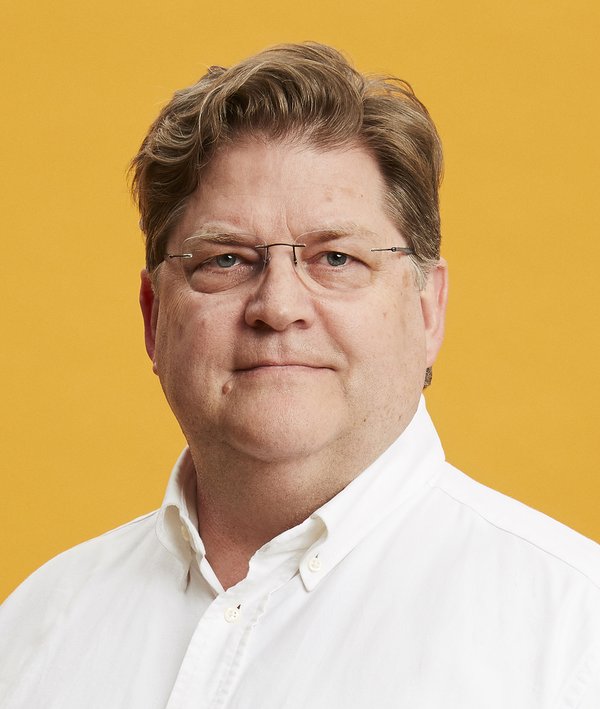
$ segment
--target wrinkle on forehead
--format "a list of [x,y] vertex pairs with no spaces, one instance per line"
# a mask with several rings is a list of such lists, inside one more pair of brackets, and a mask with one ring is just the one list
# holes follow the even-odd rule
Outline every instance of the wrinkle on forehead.
[[[252,140],[231,143],[218,151],[204,171],[199,185],[173,235],[177,242],[197,232],[231,232],[256,233],[264,242],[274,236],[279,239],[290,234],[294,238],[318,230],[364,232],[374,227],[376,232],[391,228],[398,233],[397,227],[389,218],[385,202],[385,182],[375,159],[362,146],[352,144],[342,149],[321,150],[305,144],[291,145],[287,142],[263,142]],[[378,224],[372,223],[374,216]]]

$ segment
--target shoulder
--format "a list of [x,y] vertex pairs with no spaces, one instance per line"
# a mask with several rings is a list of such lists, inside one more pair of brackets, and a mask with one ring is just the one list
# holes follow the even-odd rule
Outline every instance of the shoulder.
[[446,463],[441,474],[431,486],[445,497],[448,504],[459,508],[464,515],[478,520],[480,527],[487,528],[499,547],[508,546],[512,549],[520,549],[527,558],[535,558],[550,568],[563,571],[566,576],[580,577],[600,592],[600,545],[544,514],[518,501],[477,482],[451,465]]
[[134,565],[137,557],[146,556],[151,548],[158,545],[154,532],[156,512],[152,512],[131,521],[94,538],[79,544],[59,554],[44,564],[28,577],[6,600],[0,608],[0,623],[6,622],[13,614],[18,615],[28,608],[41,610],[62,597],[66,602],[71,595],[94,579],[110,573],[123,559],[128,558]]
[[[38,683],[49,673],[62,671],[70,663],[77,664],[74,658],[87,652],[89,638],[106,637],[117,633],[131,622],[131,608],[140,604],[147,595],[162,598],[158,584],[172,582],[172,571],[177,571],[173,556],[161,544],[156,533],[156,513],[150,513],[63,552],[46,563],[25,580],[6,600],[0,608],[0,696],[10,692],[39,691]],[[21,702],[13,698],[16,706],[30,706],[29,700]]]

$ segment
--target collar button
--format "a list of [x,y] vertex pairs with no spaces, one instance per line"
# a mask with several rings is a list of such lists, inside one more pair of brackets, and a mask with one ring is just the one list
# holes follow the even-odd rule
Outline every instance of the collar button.
[[225,610],[224,617],[227,623],[234,623],[238,621],[240,617],[241,613],[239,608],[234,607],[230,607]]
[[312,572],[318,572],[322,569],[322,564],[320,558],[319,560],[318,555],[311,558],[308,563],[308,569]]

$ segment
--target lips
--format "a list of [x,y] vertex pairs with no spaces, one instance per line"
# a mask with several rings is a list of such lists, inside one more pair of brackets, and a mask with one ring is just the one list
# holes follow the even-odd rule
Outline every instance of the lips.
[[240,372],[266,368],[289,368],[294,367],[301,368],[324,369],[331,369],[331,367],[319,364],[300,361],[278,361],[264,360],[266,361],[261,361],[245,366],[239,367],[234,370]]
[[321,370],[334,370],[335,368],[331,361],[327,361],[320,357],[317,352],[305,351],[300,354],[288,354],[280,352],[273,355],[267,355],[247,356],[239,361],[234,367],[233,372],[245,372],[265,370],[279,370],[298,368]]

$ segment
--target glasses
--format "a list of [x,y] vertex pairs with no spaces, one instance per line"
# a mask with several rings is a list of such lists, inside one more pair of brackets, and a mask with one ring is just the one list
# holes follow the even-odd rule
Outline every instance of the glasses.
[[164,262],[178,263],[185,278],[192,290],[204,293],[215,293],[234,289],[252,281],[256,282],[267,268],[272,258],[272,249],[282,247],[291,248],[293,265],[300,279],[309,286],[315,285],[328,290],[350,290],[369,286],[390,265],[385,256],[390,253],[405,255],[415,255],[411,247],[377,245],[377,239],[363,234],[326,235],[319,231],[319,234],[303,234],[298,241],[290,242],[256,243],[256,236],[239,234],[191,236],[182,242],[181,253],[166,253]]

